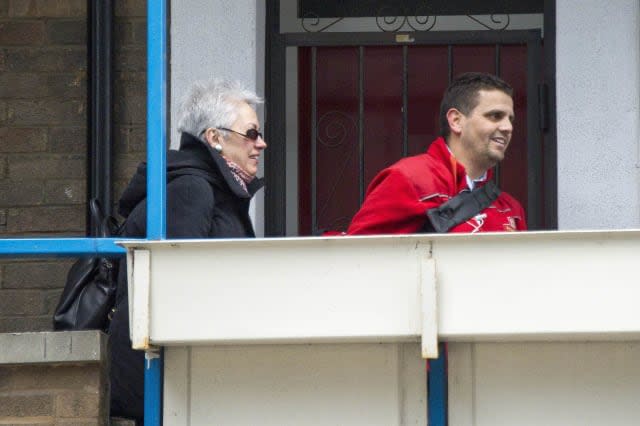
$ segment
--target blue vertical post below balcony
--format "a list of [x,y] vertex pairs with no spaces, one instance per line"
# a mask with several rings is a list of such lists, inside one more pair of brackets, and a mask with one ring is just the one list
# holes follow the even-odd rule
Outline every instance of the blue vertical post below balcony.
[[447,365],[447,347],[445,343],[439,343],[439,358],[435,359],[429,360],[429,365],[427,382],[428,394],[428,426],[447,426],[448,422],[448,388]]
[[[167,117],[167,4],[166,0],[147,2],[148,13],[147,30],[148,41],[147,84],[147,156],[147,239],[152,240],[166,239],[166,179]],[[145,398],[144,402],[145,426],[160,426],[162,422],[162,351],[158,353],[147,352],[145,363]]]

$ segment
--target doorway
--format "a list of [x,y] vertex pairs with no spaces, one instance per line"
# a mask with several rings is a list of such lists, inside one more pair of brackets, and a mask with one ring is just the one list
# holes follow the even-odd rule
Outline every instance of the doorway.
[[[438,112],[441,96],[452,77],[465,71],[484,71],[499,75],[515,87],[514,105],[517,118],[509,153],[496,172],[499,186],[519,199],[527,211],[530,229],[549,229],[554,227],[555,205],[552,201],[555,177],[550,174],[552,162],[547,160],[553,145],[549,143],[549,89],[546,81],[542,33],[539,29],[506,31],[366,32],[271,33],[267,89],[267,127],[271,141],[267,158],[266,235],[285,235],[285,228],[296,220],[297,235],[316,235],[323,230],[344,230],[362,202],[367,185],[376,173],[404,156],[424,152],[438,133]],[[286,103],[286,57],[284,50],[297,49],[297,135],[295,143],[296,157],[288,156],[290,166],[286,168],[287,153],[291,154],[292,141],[274,148],[274,141],[284,141],[286,132],[283,123],[290,118],[282,104]],[[296,214],[285,223],[286,208],[295,202]],[[284,188],[293,181],[297,188],[287,201]],[[297,170],[296,176],[283,176],[294,162]]]

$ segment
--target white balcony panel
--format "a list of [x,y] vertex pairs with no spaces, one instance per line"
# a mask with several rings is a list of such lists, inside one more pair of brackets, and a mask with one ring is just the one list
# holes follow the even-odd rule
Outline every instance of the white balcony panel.
[[[640,337],[640,319],[636,307],[640,294],[637,266],[640,249],[640,231],[573,231],[462,235],[426,235],[242,240],[172,241],[124,244],[129,248],[146,249],[151,253],[150,270],[149,341],[142,335],[137,341],[158,345],[214,343],[394,342],[418,340],[424,330],[437,330],[440,339],[449,341],[632,339]],[[433,317],[430,323],[422,323],[429,314]],[[134,318],[132,328],[141,320]]]
[[[299,238],[293,239],[181,241],[133,243],[137,248],[147,248],[151,254],[150,267],[149,343],[156,345],[215,343],[399,342],[419,342],[423,326],[423,303],[434,313],[435,294],[432,290],[425,301],[421,297],[423,263],[429,271],[433,288],[433,266],[428,264],[430,242],[393,238]],[[135,273],[131,293],[140,293]],[[436,326],[430,325],[434,347]],[[132,327],[143,320],[134,316]],[[143,344],[148,341],[141,335],[137,340]]]
[[553,340],[557,341],[595,339],[600,340],[637,339],[640,335],[640,316],[637,309],[637,302],[640,298],[640,280],[638,276],[638,262],[640,251],[640,232],[636,231],[549,232],[483,235],[439,239],[434,243],[433,254],[437,271],[439,323],[439,338],[450,341],[502,341]]

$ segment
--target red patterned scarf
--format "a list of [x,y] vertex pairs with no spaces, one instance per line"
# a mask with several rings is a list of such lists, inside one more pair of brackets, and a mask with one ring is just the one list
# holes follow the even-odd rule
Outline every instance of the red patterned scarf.
[[240,166],[223,155],[223,157],[231,171],[234,178],[243,189],[248,193],[247,184],[251,182],[255,177],[250,175],[243,170]]

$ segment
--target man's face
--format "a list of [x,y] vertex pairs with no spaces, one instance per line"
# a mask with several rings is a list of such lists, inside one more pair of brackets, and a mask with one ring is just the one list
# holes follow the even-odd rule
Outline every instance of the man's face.
[[503,159],[512,136],[514,115],[512,98],[507,94],[499,90],[479,90],[477,98],[478,102],[475,108],[467,115],[462,114],[460,123],[461,127],[460,137],[461,147],[465,152],[467,158],[477,165],[488,168],[492,167]]

